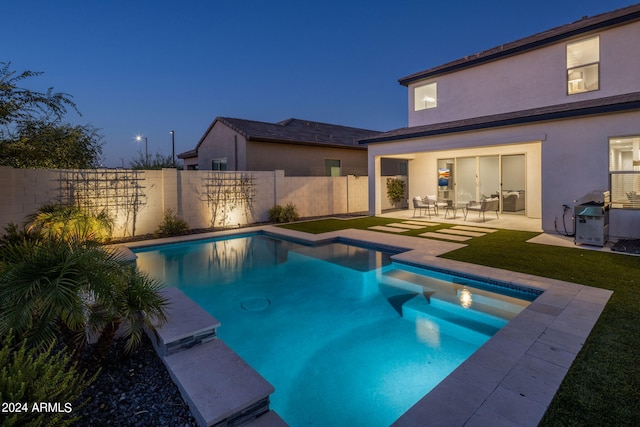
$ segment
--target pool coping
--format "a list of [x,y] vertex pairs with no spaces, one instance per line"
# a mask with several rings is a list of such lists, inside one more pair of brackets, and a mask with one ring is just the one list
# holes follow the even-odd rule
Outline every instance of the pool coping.
[[438,256],[467,245],[441,241],[355,229],[348,229],[318,234],[313,234],[270,226],[259,226],[247,228],[127,243],[117,246],[134,256],[130,249],[164,244],[242,235],[263,234],[308,244],[318,244],[337,241],[405,251],[393,255],[393,261],[445,271],[462,271],[469,275],[542,291],[540,296],[397,420],[392,426],[438,425],[447,426],[483,426],[488,424],[506,426],[538,426],[561,383],[613,292],[608,290],[537,276],[457,261],[443,259]]

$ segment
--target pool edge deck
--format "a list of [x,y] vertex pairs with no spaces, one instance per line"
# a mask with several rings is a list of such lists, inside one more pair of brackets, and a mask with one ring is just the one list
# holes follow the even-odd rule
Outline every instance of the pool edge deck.
[[270,226],[261,226],[241,229],[123,244],[129,248],[247,234],[258,233],[315,244],[333,241],[351,242],[406,250],[394,256],[396,260],[414,265],[457,271],[532,288],[544,291],[539,297],[396,421],[393,426],[437,425],[448,426],[481,426],[489,424],[520,426],[537,426],[542,418],[570,367],[587,338],[613,292],[568,282],[440,258],[438,256],[467,245],[356,229],[349,229],[319,234],[312,234]]

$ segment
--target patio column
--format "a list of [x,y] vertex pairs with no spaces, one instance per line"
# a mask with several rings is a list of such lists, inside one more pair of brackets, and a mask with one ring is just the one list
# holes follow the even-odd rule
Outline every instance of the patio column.
[[368,158],[368,189],[369,211],[369,215],[378,215],[382,213],[381,204],[381,197],[379,188],[381,177],[381,162],[379,156],[374,156],[370,154]]

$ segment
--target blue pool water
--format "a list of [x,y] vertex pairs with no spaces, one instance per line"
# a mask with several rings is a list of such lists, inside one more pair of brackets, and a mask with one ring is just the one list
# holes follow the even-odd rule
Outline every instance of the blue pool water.
[[136,250],[140,269],[180,289],[220,321],[218,336],[273,385],[276,391],[271,397],[271,406],[289,425],[388,426],[426,394],[529,303],[536,296],[507,290],[500,294],[492,293],[493,287],[391,262],[389,253],[336,243],[319,246],[306,246],[261,235],[160,246]]

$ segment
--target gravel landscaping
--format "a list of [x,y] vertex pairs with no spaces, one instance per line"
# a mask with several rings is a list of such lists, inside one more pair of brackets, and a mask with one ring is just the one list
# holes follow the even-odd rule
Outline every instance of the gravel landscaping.
[[[85,390],[84,395],[91,400],[86,406],[74,412],[74,416],[80,414],[81,418],[77,426],[197,426],[195,420],[191,415],[187,406],[147,337],[145,336],[142,345],[132,354],[126,355],[123,350],[124,343],[120,340],[111,348],[105,360],[100,363],[92,361],[90,356],[86,361],[88,366],[101,367],[101,373],[91,385]],[[89,373],[89,377],[96,371]]]

